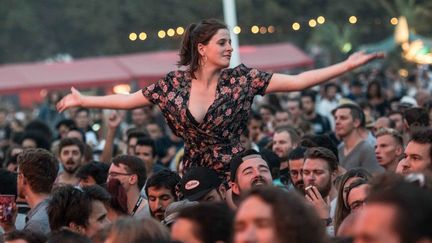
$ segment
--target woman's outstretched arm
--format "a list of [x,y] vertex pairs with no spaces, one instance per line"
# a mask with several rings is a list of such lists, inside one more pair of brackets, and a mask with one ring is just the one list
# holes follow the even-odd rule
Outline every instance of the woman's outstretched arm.
[[381,53],[364,54],[363,52],[356,52],[350,56],[347,60],[327,67],[304,72],[297,75],[288,75],[275,73],[272,77],[268,86],[266,90],[266,93],[280,92],[297,91],[305,89],[324,82],[354,69],[371,61],[375,59],[384,57],[385,56]]
[[67,95],[61,100],[57,104],[57,111],[62,112],[69,108],[78,106],[90,108],[113,109],[131,109],[143,106],[150,104],[150,101],[144,97],[141,90],[135,92],[131,94],[117,94],[102,96],[88,96],[82,95],[79,91],[74,88],[71,88],[71,93]]

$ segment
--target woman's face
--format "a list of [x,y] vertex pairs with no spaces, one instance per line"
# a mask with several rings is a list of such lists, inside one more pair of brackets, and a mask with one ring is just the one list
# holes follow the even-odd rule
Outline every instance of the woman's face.
[[219,29],[213,37],[212,37],[207,45],[198,44],[198,49],[201,55],[201,62],[204,67],[211,67],[224,68],[228,67],[230,62],[231,56],[233,49],[231,45],[231,40],[229,32],[227,29]]

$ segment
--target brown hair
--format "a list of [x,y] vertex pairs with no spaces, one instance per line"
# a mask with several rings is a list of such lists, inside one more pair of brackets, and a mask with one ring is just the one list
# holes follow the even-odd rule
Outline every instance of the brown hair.
[[195,71],[198,70],[200,57],[197,47],[199,43],[207,45],[210,40],[216,33],[220,29],[227,29],[227,26],[223,23],[217,20],[213,19],[204,20],[197,24],[191,24],[187,29],[184,35],[179,53],[180,59],[177,66],[189,66],[188,70],[193,78],[196,78],[194,74]]
[[134,218],[126,217],[115,221],[112,225],[108,227],[108,231],[107,238],[112,237],[113,242],[159,242],[163,243],[166,242],[170,242],[170,236],[168,231],[163,225],[152,218],[145,218],[138,220]]
[[28,149],[19,154],[17,159],[19,170],[27,180],[32,191],[36,193],[50,193],[53,185],[56,179],[58,170],[58,162],[54,155],[47,150],[38,148],[39,149]]

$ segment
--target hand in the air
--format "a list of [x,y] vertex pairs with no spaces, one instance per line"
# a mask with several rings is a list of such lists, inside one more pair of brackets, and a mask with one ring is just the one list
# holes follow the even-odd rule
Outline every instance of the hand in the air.
[[362,51],[358,51],[360,52],[356,52],[349,56],[346,62],[350,70],[358,67],[367,63],[371,61],[379,58],[383,58],[385,56],[384,53],[378,53],[374,52],[374,53],[367,54]]
[[82,101],[82,96],[80,92],[74,88],[72,86],[71,91],[71,93],[70,93],[64,97],[58,102],[56,106],[58,111],[61,112],[62,112],[72,107],[80,106]]

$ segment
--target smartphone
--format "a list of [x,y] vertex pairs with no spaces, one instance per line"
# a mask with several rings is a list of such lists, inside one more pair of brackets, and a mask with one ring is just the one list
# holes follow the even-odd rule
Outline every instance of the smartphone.
[[14,223],[12,222],[13,218],[13,205],[15,201],[15,195],[8,195],[0,194],[0,204],[2,207],[1,216],[1,221],[5,223]]

